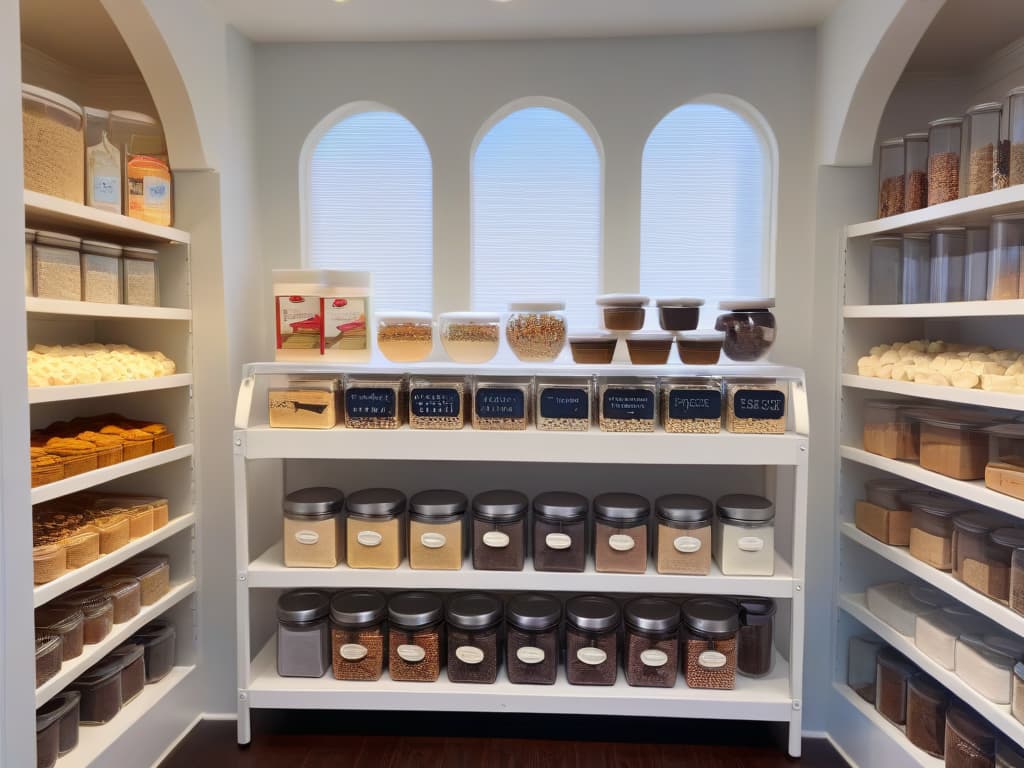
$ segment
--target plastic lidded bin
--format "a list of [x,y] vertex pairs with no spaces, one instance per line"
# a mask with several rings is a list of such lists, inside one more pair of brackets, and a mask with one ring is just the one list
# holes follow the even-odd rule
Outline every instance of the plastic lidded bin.
[[332,568],[342,561],[345,549],[345,533],[343,517],[344,495],[339,489],[327,487],[312,487],[299,489],[288,494],[283,501],[283,561],[286,567],[313,567]]
[[1003,107],[1001,102],[988,102],[970,107],[966,113],[965,133],[968,156],[965,161],[966,175],[963,192],[967,195],[975,195],[1005,186],[1005,182],[997,185],[996,177],[999,172],[1000,133]]
[[650,505],[646,498],[633,493],[605,493],[593,498],[594,530],[594,548],[595,570],[599,572],[622,573],[643,573],[647,570],[648,550],[648,522],[650,514]]
[[536,385],[536,394],[535,417],[537,429],[541,431],[589,431],[591,424],[591,412],[593,381],[588,377],[559,377],[547,379],[538,378]]
[[904,135],[904,158],[905,173],[904,196],[904,211],[912,211],[924,208],[927,204],[928,136],[928,132],[917,132]]
[[1006,653],[1006,649],[990,642],[991,635],[982,636],[966,634],[958,638],[955,657],[955,672],[961,680],[987,699],[998,704],[1009,705],[1012,697],[1013,669],[1016,662],[1015,657]]
[[464,428],[466,419],[465,408],[467,388],[465,377],[437,376],[413,376],[409,378],[408,395],[409,410],[408,422],[411,429],[459,430]]
[[851,636],[848,644],[847,665],[847,685],[863,699],[874,706],[877,669],[877,655],[886,645],[877,639],[859,636]]
[[982,510],[957,514],[953,520],[953,562],[952,575],[978,591],[985,592],[989,578],[986,552],[990,533],[995,530],[1013,525],[1014,518],[994,511]]
[[682,605],[684,679],[690,688],[703,689],[730,690],[734,689],[737,667],[737,637],[740,630],[740,610],[733,601],[718,597],[697,597],[686,600]]
[[638,597],[625,604],[623,611],[625,630],[623,656],[623,665],[627,682],[629,686],[670,688],[676,685],[680,656],[680,634],[681,612],[677,603],[660,597]]
[[517,302],[509,304],[509,315],[506,325],[506,338],[508,345],[518,359],[524,362],[551,362],[558,357],[565,345],[567,333],[567,325],[564,302]]
[[388,669],[391,680],[414,682],[433,682],[437,680],[444,662],[445,650],[444,604],[437,594],[427,592],[411,591],[392,595],[388,601],[388,644],[389,654]]
[[36,748],[36,768],[52,768],[56,763],[59,755],[60,739],[60,712],[45,705],[37,711],[35,718]]
[[885,623],[892,627],[900,633],[909,637],[915,634],[918,616],[940,607],[949,602],[944,594],[930,588],[916,588],[900,582],[888,582],[869,586],[865,592],[865,599],[868,610]]
[[900,304],[903,259],[902,258],[902,238],[897,235],[872,238],[870,248],[869,277],[869,304],[876,305]]
[[910,415],[911,406],[905,400],[890,400],[868,399],[864,401],[862,441],[864,451],[892,459],[917,461],[919,457],[919,422]]
[[82,280],[80,251],[81,239],[77,237],[60,233],[38,231],[33,246],[33,293],[36,297],[76,301],[82,299]]
[[712,552],[713,505],[709,499],[690,494],[667,494],[655,500],[655,547],[656,567],[659,573],[694,575],[707,575],[710,571]]
[[1001,214],[992,217],[989,240],[988,287],[987,298],[991,300],[1006,299],[1018,299],[1021,295],[1022,265],[1021,252],[1024,247],[1024,214]]
[[918,485],[912,481],[894,477],[881,477],[866,481],[865,486],[866,499],[871,503],[889,510],[909,510],[908,506],[902,498],[903,494],[918,489]]
[[946,712],[945,746],[944,752],[946,768],[981,768],[994,765],[996,742],[996,732],[988,723],[964,707],[954,705]]
[[908,684],[906,712],[906,734],[909,741],[920,749],[936,757],[941,757],[944,753],[946,713],[952,701],[950,694],[933,680],[924,675],[920,675],[911,679]]
[[598,384],[598,398],[599,426],[601,431],[610,432],[653,432],[656,420],[657,382],[655,378],[609,378],[600,380]]
[[524,566],[527,543],[526,529],[527,523],[526,518],[530,500],[523,494],[512,490],[493,490],[477,494],[472,501],[472,557],[474,570],[487,570],[521,571]]
[[62,756],[74,749],[78,745],[80,717],[79,713],[81,696],[79,692],[68,689],[55,696],[37,710],[37,719],[41,716],[57,718],[58,738],[57,754]]
[[593,595],[581,595],[569,599],[566,604],[566,679],[572,685],[615,685],[618,671],[619,629],[621,621],[621,613],[617,603],[608,597]]
[[602,317],[605,328],[612,331],[636,331],[643,328],[645,320],[646,308],[650,301],[649,297],[635,294],[613,293],[598,296],[596,300],[597,305],[602,308]]
[[35,637],[35,680],[37,688],[58,673],[62,665],[62,656],[61,639],[60,635],[43,632],[36,632]]
[[928,303],[930,295],[930,268],[931,264],[930,245],[931,235],[918,233],[912,233],[903,235],[902,256],[901,304]]
[[659,383],[660,395],[660,415],[663,428],[667,433],[696,433],[717,434],[721,431],[723,403],[722,390],[722,379],[715,377],[709,378],[662,378]]
[[985,300],[988,295],[989,227],[967,227],[966,232],[966,242],[964,260],[964,279],[963,300],[970,301]]
[[916,616],[914,632],[915,644],[919,650],[945,669],[951,670],[955,669],[956,644],[961,634],[983,634],[991,629],[992,625],[990,621],[974,611],[956,603],[922,613]]
[[82,301],[117,304],[121,302],[122,290],[122,246],[84,239],[81,244]]
[[406,412],[406,393],[403,376],[346,376],[344,382],[344,406],[346,427],[358,429],[397,429],[403,424]]
[[539,494],[533,500],[533,537],[532,548],[534,568],[538,571],[583,572],[586,564],[586,538],[588,502],[585,497],[577,493],[562,491],[552,491]]
[[1024,529],[1010,527],[995,530],[990,533],[985,552],[988,579],[983,582],[987,586],[983,591],[987,596],[1004,604],[1009,602],[1013,581],[1013,559],[1018,551],[1024,549]]
[[104,660],[82,675],[71,684],[70,688],[79,692],[81,696],[80,705],[80,723],[90,725],[100,725],[110,721],[120,710],[122,700],[121,689],[121,676],[122,664],[118,659]]
[[905,183],[904,174],[904,139],[900,137],[886,140],[881,142],[879,152],[879,184],[878,219],[904,212],[904,187]]
[[144,651],[146,678],[147,683],[157,682],[167,675],[173,668],[175,661],[176,631],[174,624],[165,619],[159,619],[144,626],[131,638],[131,642],[141,645]]
[[339,680],[358,681],[377,681],[382,674],[387,654],[387,600],[381,592],[364,590],[338,592],[332,597],[330,605],[331,627],[331,652],[334,677]]
[[970,511],[970,505],[958,499],[939,497],[926,492],[918,494],[913,492],[906,495],[911,511],[911,522],[909,551],[912,556],[940,570],[953,570],[953,522],[956,515]]
[[959,227],[940,227],[931,234],[931,256],[929,301],[936,302],[962,301],[964,294],[964,259],[966,247],[966,229]]
[[985,415],[966,412],[952,412],[947,414],[937,409],[920,409],[910,411],[909,415],[920,422],[920,464],[922,468],[960,480],[978,480],[984,478],[988,455],[989,438],[985,430],[994,425],[996,420]]
[[122,274],[123,278],[122,299],[124,304],[147,306],[160,306],[158,255],[156,250],[131,246],[125,246],[122,251]]
[[996,425],[987,429],[987,433],[996,439],[985,472],[985,486],[1014,498],[1024,499],[1024,423],[1012,422]]
[[775,506],[771,500],[754,494],[729,494],[719,498],[716,503],[716,512],[713,536],[715,560],[724,576],[771,576],[774,572],[775,557],[774,536]]
[[777,603],[770,598],[743,597],[738,600],[740,611],[740,628],[738,636],[737,659],[737,670],[739,674],[750,677],[764,677],[772,671],[774,657],[774,620],[777,610]]
[[875,702],[876,710],[884,717],[895,725],[904,725],[906,721],[908,684],[912,678],[919,674],[918,668],[903,656],[891,648],[887,648],[880,651],[877,658],[876,695]]
[[84,202],[85,180],[85,155],[83,110],[79,105],[59,94],[36,86],[22,83],[22,118],[24,185],[25,189],[58,197],[80,204]]
[[117,648],[108,655],[108,659],[114,658],[119,660],[122,666],[121,677],[122,707],[141,693],[147,683],[144,658],[144,648],[140,645],[128,643]]
[[45,606],[36,610],[35,615],[36,629],[46,633],[61,636],[62,661],[68,661],[81,655],[84,645],[84,615],[81,610],[73,606],[59,607]]
[[963,119],[959,117],[947,117],[929,122],[928,202],[929,206],[959,198],[960,194],[959,174]]

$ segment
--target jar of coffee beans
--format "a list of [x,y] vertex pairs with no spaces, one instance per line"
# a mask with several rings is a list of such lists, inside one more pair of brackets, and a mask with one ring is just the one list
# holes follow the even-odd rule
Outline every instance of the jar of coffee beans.
[[623,664],[627,682],[630,686],[671,688],[675,686],[678,674],[680,610],[677,604],[666,599],[654,597],[641,597],[628,602],[624,607],[625,639]]
[[450,682],[457,683],[474,683],[491,684],[495,682],[500,662],[500,626],[503,616],[503,607],[500,599],[492,595],[477,592],[456,594],[449,600],[446,613],[447,621],[447,675]]
[[386,624],[387,602],[382,592],[359,590],[336,593],[330,602],[332,668],[335,679],[350,681],[376,681],[381,677],[386,653]]
[[547,594],[525,593],[516,596],[509,601],[506,617],[507,631],[507,642],[506,662],[509,681],[514,684],[539,684],[550,685],[556,682],[559,663],[558,629],[561,617],[561,603]]
[[616,602],[610,598],[594,595],[582,595],[570,599],[566,605],[566,674],[568,682],[573,685],[614,685],[617,679],[618,661],[618,631],[620,623],[620,611]]
[[689,688],[728,690],[734,689],[737,666],[737,634],[740,627],[739,610],[736,604],[729,600],[713,597],[701,597],[688,600],[683,604],[685,679]]

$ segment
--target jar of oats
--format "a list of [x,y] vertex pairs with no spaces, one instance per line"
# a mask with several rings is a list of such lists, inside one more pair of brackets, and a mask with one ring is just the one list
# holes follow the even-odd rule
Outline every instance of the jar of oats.
[[35,297],[79,301],[82,297],[82,279],[80,250],[81,238],[59,233],[39,231],[36,235],[33,251],[33,290]]
[[80,204],[84,202],[85,172],[84,120],[82,108],[74,102],[58,94],[32,85],[22,84],[22,114],[24,181],[25,189],[54,196]]
[[786,430],[786,402],[788,390],[788,383],[774,380],[741,379],[729,381],[726,386],[726,398],[727,402],[725,424],[726,430],[733,433],[762,434],[784,434]]
[[536,426],[539,431],[588,431],[591,423],[590,409],[592,398],[592,379],[585,377],[538,379],[536,386]]
[[377,314],[377,345],[383,355],[390,361],[398,363],[421,362],[429,356],[433,347],[433,323],[432,314],[425,312],[383,312]]
[[567,323],[564,312],[565,302],[521,302],[509,304],[509,316],[506,326],[506,337],[508,344],[518,359],[524,362],[549,362],[555,360],[564,348],[567,336]]
[[121,278],[122,247],[118,245],[83,239],[81,246],[81,263],[82,297],[83,301],[115,304],[121,302]]

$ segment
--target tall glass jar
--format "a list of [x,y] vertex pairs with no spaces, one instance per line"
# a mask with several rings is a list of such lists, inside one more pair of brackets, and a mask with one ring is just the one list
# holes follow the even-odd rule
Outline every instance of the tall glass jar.
[[685,648],[684,677],[689,688],[727,690],[735,688],[737,665],[737,635],[740,629],[739,608],[732,601],[716,597],[698,597],[686,601],[682,607]]
[[330,597],[325,593],[314,590],[297,590],[280,595],[277,605],[278,630],[277,635],[277,672],[282,677],[322,677],[329,667],[331,654],[330,649],[331,642],[327,616],[330,609]]
[[500,627],[503,617],[503,606],[500,599],[492,595],[477,592],[456,594],[449,600],[446,611],[447,627],[447,676],[452,683],[474,683],[491,684],[495,682],[501,658]]
[[968,301],[984,300],[987,298],[988,280],[989,238],[989,227],[967,227],[966,232],[966,243],[964,261],[964,283],[963,300]]
[[566,605],[566,674],[568,682],[573,685],[614,685],[617,679],[618,661],[618,639],[620,620],[620,611],[617,603],[608,597],[593,595],[582,595],[570,599]]
[[514,596],[508,603],[506,615],[506,627],[507,644],[506,665],[509,681],[514,684],[533,684],[550,685],[556,683],[559,663],[559,652],[558,631],[562,613],[561,603],[551,596],[534,593],[525,593]]
[[872,238],[871,243],[869,271],[869,303],[874,305],[900,304],[902,269],[902,239],[899,235]]
[[879,190],[878,217],[882,218],[904,212],[904,138],[894,138],[881,142],[879,154]]
[[567,334],[567,326],[564,302],[518,302],[509,304],[509,315],[506,327],[506,341],[518,359],[524,362],[551,362],[558,357],[565,345]]
[[1010,143],[1009,184],[1014,185],[1024,183],[1024,85],[1013,89],[1008,93],[1009,105],[1009,139]]
[[903,235],[901,299],[900,303],[905,304],[928,303],[930,295],[930,267],[931,263],[930,246],[930,234],[913,233]]
[[996,188],[999,171],[998,157],[1000,144],[1000,133],[1002,114],[1002,102],[989,102],[973,106],[967,110],[965,129],[967,138],[968,156],[966,160],[966,177],[963,190],[968,196],[991,191]]
[[680,652],[679,645],[680,609],[676,603],[659,597],[641,597],[632,600],[625,605],[623,613],[625,625],[625,642],[623,654],[623,664],[627,682],[630,686],[670,688],[675,686],[678,675]]
[[425,592],[406,592],[394,595],[388,600],[388,623],[389,673],[392,680],[414,682],[433,682],[437,680],[444,662],[446,647],[444,637],[444,609],[442,601],[436,594]]
[[1020,298],[1021,268],[1021,251],[1024,246],[1024,214],[1000,214],[992,217],[989,241],[990,248],[988,270],[988,300]]
[[959,117],[948,117],[929,122],[928,206],[959,199],[960,187],[959,175],[961,143],[963,119]]
[[737,673],[750,677],[764,677],[772,671],[774,656],[774,618],[777,611],[777,605],[773,599],[749,597],[739,599],[740,617],[740,627],[737,643]]
[[533,564],[536,571],[573,572],[583,572],[586,564],[586,520],[588,501],[584,496],[573,492],[554,491],[540,494],[533,499]]
[[964,228],[956,227],[940,227],[932,233],[931,240],[930,287],[929,298],[931,302],[963,301],[964,263],[964,256],[966,245],[966,232]]
[[904,162],[905,170],[904,211],[912,211],[924,208],[927,204],[928,132],[919,132],[907,134],[904,138]]
[[387,600],[381,592],[363,590],[336,593],[331,600],[330,607],[332,633],[332,664],[334,677],[339,680],[354,681],[376,681],[381,677],[387,654],[386,630]]

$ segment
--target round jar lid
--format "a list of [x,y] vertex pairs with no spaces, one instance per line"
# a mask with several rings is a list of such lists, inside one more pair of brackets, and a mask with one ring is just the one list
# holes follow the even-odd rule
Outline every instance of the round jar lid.
[[363,518],[389,518],[399,515],[404,511],[406,504],[406,498],[404,494],[396,489],[382,488],[373,488],[357,491],[349,496],[346,503],[346,508],[350,514]]
[[1024,549],[1024,529],[1009,527],[995,529],[989,534],[991,541],[997,545],[1013,549]]
[[449,624],[456,628],[467,630],[482,630],[495,626],[500,623],[503,617],[503,608],[501,600],[492,595],[478,592],[454,594],[448,602],[446,614]]
[[703,306],[706,303],[704,299],[692,297],[674,297],[670,298],[660,298],[656,300],[656,304],[659,308],[663,307],[670,308],[694,308]]
[[941,495],[935,495],[924,492],[914,491],[901,495],[901,499],[910,506],[912,511],[918,510],[926,514],[941,518],[948,518],[971,510],[971,506],[966,502],[952,497]]
[[675,336],[669,332],[650,330],[648,331],[638,331],[629,333],[626,338],[628,342],[662,342],[670,345]]
[[283,509],[286,514],[298,516],[324,516],[337,513],[344,509],[344,494],[340,490],[329,487],[311,487],[294,491],[286,496],[283,505]]
[[513,302],[508,305],[509,312],[557,312],[565,310],[565,302],[552,301],[548,302],[539,301],[537,302]]
[[709,499],[696,495],[688,494],[669,494],[657,498],[655,502],[655,510],[657,517],[668,521],[683,523],[698,523],[712,520],[713,506]]
[[446,312],[439,315],[440,320],[457,323],[474,324],[500,324],[500,314],[496,312],[483,312],[457,311],[455,312]]
[[294,590],[283,594],[278,598],[277,607],[277,616],[280,621],[297,623],[310,622],[327,616],[330,609],[330,598],[328,594],[317,590]]
[[751,494],[729,494],[718,499],[716,505],[719,516],[725,519],[746,522],[769,522],[775,518],[775,510],[773,502],[766,498]]
[[331,620],[341,626],[354,628],[368,626],[380,623],[384,618],[387,612],[387,600],[383,594],[377,591],[361,590],[336,593],[331,600],[330,605]]
[[575,522],[585,519],[588,506],[587,498],[577,493],[560,491],[543,492],[533,499],[533,510],[536,515],[549,521],[564,522]]
[[648,518],[650,511],[650,505],[646,498],[636,494],[612,492],[602,494],[594,498],[593,503],[594,514],[597,519],[606,522],[621,524],[635,524],[643,522]]
[[1003,106],[1001,102],[992,101],[974,105],[966,110],[966,115],[971,115],[995,111],[1001,111]]
[[617,628],[620,622],[620,611],[616,602],[609,598],[596,595],[582,595],[571,598],[566,604],[566,619],[568,623],[583,631],[592,632],[608,632]]
[[739,629],[739,609],[736,604],[723,598],[707,597],[700,597],[688,600],[683,603],[682,610],[683,621],[690,630],[705,635],[724,637],[734,635]]
[[75,102],[55,92],[33,85],[22,83],[22,97],[46,105],[59,107],[75,116],[80,118],[83,114],[82,107]]
[[745,597],[738,600],[742,624],[748,626],[769,624],[777,613],[777,604],[772,598],[763,598]]
[[720,301],[718,306],[720,310],[731,311],[751,311],[771,309],[775,307],[775,298],[771,297],[761,298],[753,297],[755,298],[739,298],[730,300]]
[[899,137],[897,138],[891,138],[880,142],[880,146],[883,148],[893,147],[898,146],[902,146],[904,142],[904,137]]
[[444,615],[444,607],[440,598],[435,594],[427,592],[406,592],[392,596],[388,602],[388,617],[391,624],[406,629],[414,629],[429,626],[441,621]]
[[726,334],[723,332],[711,330],[694,330],[690,331],[683,331],[678,334],[678,338],[685,342],[701,342],[705,343],[710,342],[723,342]]
[[623,615],[627,625],[637,630],[654,633],[674,632],[678,629],[680,621],[680,610],[677,604],[666,599],[654,597],[640,597],[632,600],[624,606]]
[[472,499],[472,504],[474,516],[482,520],[509,522],[521,519],[525,514],[529,505],[529,499],[520,492],[512,490],[493,490],[479,493]]
[[590,330],[586,331],[581,331],[569,334],[568,338],[570,344],[579,343],[614,343],[618,337],[609,332],[600,330]]
[[428,522],[451,522],[457,519],[465,513],[468,503],[466,495],[458,491],[443,489],[420,491],[412,496],[409,507],[411,517]]
[[430,324],[433,320],[432,314],[428,312],[410,311],[383,311],[375,313],[375,318],[378,323],[389,324],[409,323],[418,324]]
[[596,300],[596,304],[600,306],[623,307],[644,307],[649,304],[650,300],[648,296],[638,294],[618,293],[610,293],[597,296]]
[[986,534],[991,531],[1009,525],[1013,519],[995,512],[980,511],[957,515],[953,522],[955,528],[970,534]]
[[561,605],[558,600],[548,595],[537,593],[524,593],[515,596],[508,603],[506,614],[506,619],[509,624],[519,629],[527,631],[543,631],[556,627],[561,617]]
[[940,118],[929,122],[928,125],[933,128],[937,127],[959,125],[963,123],[963,117],[946,117],[944,118]]

